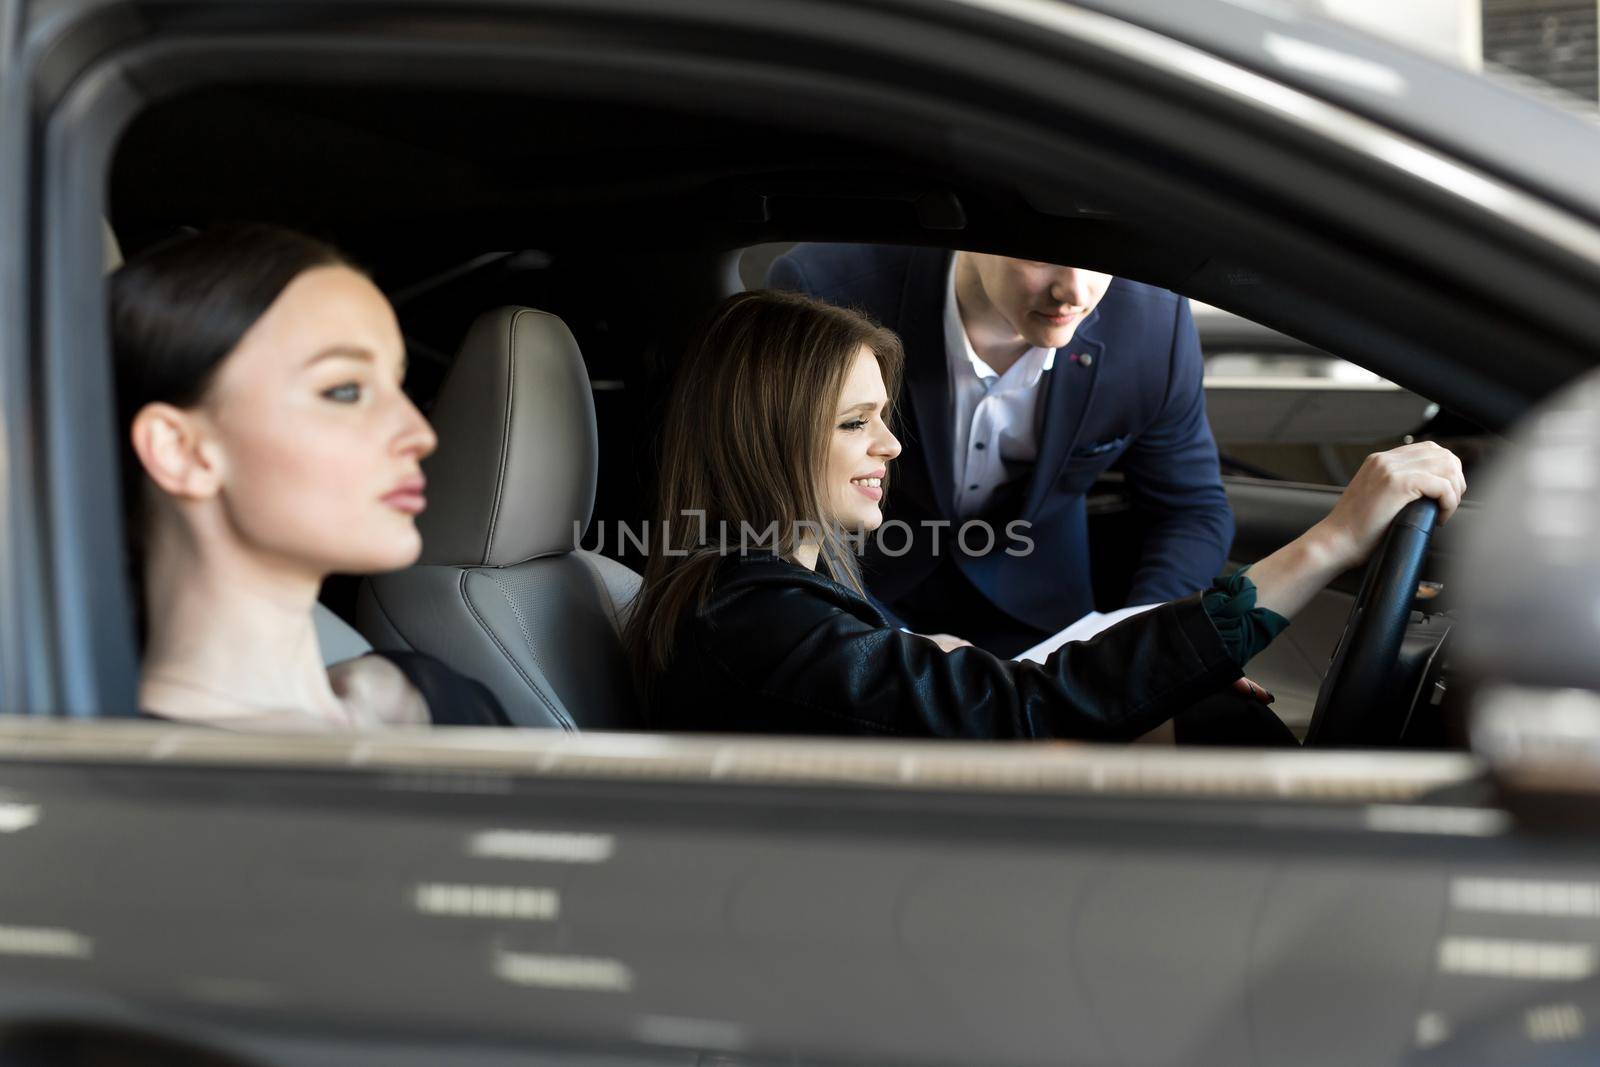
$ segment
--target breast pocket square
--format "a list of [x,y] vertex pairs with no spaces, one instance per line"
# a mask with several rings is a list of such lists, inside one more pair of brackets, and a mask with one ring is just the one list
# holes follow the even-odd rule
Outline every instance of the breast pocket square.
[[1128,434],[1084,445],[1074,448],[1070,454],[1071,458],[1090,458],[1107,454],[1121,449],[1128,440]]

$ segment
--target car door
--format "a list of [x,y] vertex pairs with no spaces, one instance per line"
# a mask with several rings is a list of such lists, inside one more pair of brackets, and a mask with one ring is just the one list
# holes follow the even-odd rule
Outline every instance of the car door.
[[[551,1042],[687,1062],[1383,1063],[1442,1048],[1487,1018],[1520,1037],[1526,1011],[1546,1011],[1540,1033],[1567,1032],[1572,1014],[1594,1016],[1593,842],[1526,834],[1484,794],[1480,764],[1469,756],[1166,752],[1091,746],[814,745],[785,739],[757,745],[682,738],[270,739],[180,735],[157,726],[42,725],[4,723],[5,846],[16,876],[0,883],[0,992],[12,1009],[79,1019],[198,1033],[260,1063],[308,1062],[307,1041],[337,1040],[347,1062],[402,1063],[397,1046],[436,1039],[445,1050],[424,1062],[468,1062],[459,1046],[503,1057]],[[53,187],[20,170],[6,229],[23,267],[32,229],[77,252],[81,278],[62,270],[42,296],[7,266],[8,367],[49,337],[20,314],[37,304],[59,321],[98,297],[97,206],[78,167],[78,217],[28,213]],[[98,602],[72,575],[100,575],[72,507],[100,483],[60,473],[86,447],[111,455],[108,439],[76,444],[58,423],[31,452],[8,435],[9,455],[42,454],[58,467],[50,508],[52,604],[70,621],[45,625],[84,678],[105,667],[89,620]],[[385,33],[426,35],[469,57],[479,28],[460,22],[433,27],[420,7],[373,26],[352,63],[324,33],[333,20],[293,26],[353,78],[369,68]],[[1303,529],[1332,494],[1276,493],[1261,514]],[[76,346],[49,345],[62,377],[86,368],[69,357],[104,354],[80,336]],[[208,60],[228,33],[219,9],[199,21]],[[1027,7],[1039,20],[1082,16],[1066,4]],[[23,600],[0,606],[29,621]]]

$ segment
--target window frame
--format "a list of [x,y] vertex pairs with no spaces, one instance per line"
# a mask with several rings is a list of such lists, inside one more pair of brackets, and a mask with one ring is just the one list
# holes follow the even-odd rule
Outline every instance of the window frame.
[[[1270,173],[1283,189],[1308,172],[1356,197],[1364,209],[1351,221],[1370,233],[1398,220],[1412,246],[1443,233],[1458,247],[1435,257],[1480,280],[1507,279],[1505,297],[1537,310],[1507,329],[1559,322],[1573,337],[1547,338],[1529,329],[1522,377],[1512,390],[1491,358],[1463,365],[1383,328],[1350,339],[1366,364],[1400,382],[1430,376],[1451,384],[1457,406],[1505,419],[1578,366],[1574,338],[1600,334],[1600,311],[1574,298],[1600,265],[1538,243],[1494,202],[1463,222],[1470,208],[1371,153],[1319,140],[1264,102],[1195,82],[1227,65],[1144,29],[1065,5],[1009,5],[980,0],[905,15],[890,7],[830,8],[832,20],[809,18],[810,8],[689,0],[672,9],[613,0],[577,15],[540,0],[496,8],[519,32],[495,37],[483,12],[473,42],[425,39],[430,17],[459,29],[459,8],[364,4],[338,24],[296,3],[251,10],[219,3],[210,11],[160,3],[58,4],[8,78],[7,124],[1,236],[8,236],[6,300],[23,311],[0,328],[7,477],[0,676],[9,709],[74,716],[133,713],[137,674],[116,502],[116,449],[100,262],[104,188],[118,133],[144,103],[187,86],[259,75],[317,81],[430,78],[454,84],[514,76],[550,85],[577,72],[582,87],[600,88],[621,71],[647,72],[680,100],[706,91],[711,75],[797,94],[796,71],[696,51],[734,32],[767,35],[755,43],[798,42],[793,54],[827,58],[867,40],[901,62],[922,56],[919,75],[1015,54],[1017,60],[980,71],[1007,103],[1028,98],[1034,111],[1004,125],[991,113],[953,103],[949,85],[927,83],[924,98],[910,98],[910,78],[842,86],[816,78],[802,87],[822,99],[856,98],[869,103],[845,121],[867,124],[890,109],[908,115],[917,105],[993,136],[982,145],[993,164],[1038,169],[1040,152],[1059,158],[1070,146],[1041,136],[1039,120],[1055,108],[1116,124],[1134,113],[1151,117],[1149,128],[1124,126],[1208,164],[1248,175]],[[1221,196],[1134,155],[1080,160],[1080,167],[1124,175],[1175,217],[1209,208],[1237,224],[1241,243],[1267,225],[1284,260],[1352,272],[1351,252],[1281,205],[1249,203],[1245,187]],[[1269,305],[1315,311],[1317,298],[1260,276],[1243,279]],[[574,58],[570,44],[532,32],[542,21],[593,35],[590,52]],[[1424,310],[1442,307],[1441,295],[1388,274],[1382,280]],[[1229,264],[1211,261],[1195,274],[1195,296],[1229,283]],[[1353,115],[1341,115],[1369,137],[1405,140]],[[372,33],[390,11],[407,15],[405,29]],[[1574,216],[1570,221],[1600,249],[1600,231]],[[1307,100],[1306,113],[1328,118],[1332,106]],[[1307,151],[1339,156],[1341,167],[1325,167]],[[1059,32],[1040,50],[1039,21]],[[1169,52],[1166,69],[1138,65]],[[884,37],[885,19],[907,31]]]

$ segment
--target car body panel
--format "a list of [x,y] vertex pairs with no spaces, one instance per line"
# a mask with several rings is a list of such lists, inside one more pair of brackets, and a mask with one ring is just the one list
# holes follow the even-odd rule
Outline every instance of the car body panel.
[[[564,738],[499,732],[344,740],[240,738],[145,724],[0,723],[0,857],[10,875],[0,881],[0,1049],[20,1025],[54,1022],[153,1030],[269,1063],[402,1062],[399,1045],[434,1050],[433,1061],[494,1062],[533,1052],[577,1062],[1050,1062],[1235,1063],[1472,1062],[1474,1026],[1533,1049],[1526,1012],[1567,1004],[1597,1014],[1589,904],[1600,878],[1592,847],[1513,820],[1471,756],[1133,751],[1092,746],[826,745],[641,736]],[[1471,157],[1429,175],[1451,132],[1417,143],[1422,119],[1383,128],[1380,108],[1343,110],[1334,90],[1254,75],[1225,90],[1214,78],[1250,72],[1182,41],[1082,7],[990,4],[562,3],[296,5],[54,2],[32,6],[24,63],[6,74],[0,167],[0,350],[7,464],[3,675],[8,711],[97,714],[132,711],[132,646],[115,542],[99,260],[109,142],[131,110],[182,85],[177,55],[221,81],[291,61],[350,80],[415,72],[418,55],[468,60],[478,79],[513,78],[532,56],[576,65],[607,33],[681,76],[660,52],[715,25],[755,51],[698,58],[706,85],[794,41],[823,52],[818,66],[888,77],[895,66],[837,62],[851,32],[878,46],[1028,43],[986,86],[1009,103],[1122,120],[1146,93],[1151,118],[1238,136],[1221,145],[1197,135],[1183,162],[1313,195],[1266,171],[1276,162],[1368,194],[1350,230],[1378,242],[1397,211],[1412,234],[1455,237],[1449,249],[1416,243],[1458,285],[1512,263],[1510,305],[1526,298],[1527,365],[1466,368],[1378,329],[1349,347],[1450,386],[1508,417],[1583,361],[1596,271],[1590,170],[1552,177]],[[1075,74],[1070,57],[1128,66],[1127,97],[1072,110],[1050,96]],[[1261,489],[1262,517],[1311,515],[1331,494]],[[1335,211],[1324,207],[1282,242],[1301,249]],[[1335,122],[1345,141],[1324,145],[1295,109]],[[904,67],[919,78],[971,56],[928,55]],[[1154,47],[1177,63],[1153,72],[1136,61]],[[1438,292],[1402,290],[1424,319]],[[1233,277],[1234,264],[1197,268],[1199,283]],[[1469,106],[1491,90],[1446,82]],[[1236,13],[1256,35],[1282,21]],[[1148,138],[1187,144],[1165,124]],[[1178,83],[1202,86],[1184,107]]]
[[[329,1045],[391,1036],[427,1045],[689,1049],[704,1053],[797,1057],[801,1062],[1088,1063],[1400,1062],[1413,1046],[1417,1015],[1462,981],[1439,962],[1458,930],[1504,938],[1519,920],[1461,910],[1460,880],[1539,877],[1583,883],[1600,877],[1600,860],[1512,837],[1506,814],[1481,803],[1481,768],[1467,756],[1218,752],[1200,762],[1157,750],[921,743],[817,743],[484,731],[369,739],[251,738],[158,725],[86,726],[0,723],[1,847],[25,877],[0,884],[0,1014],[46,995],[105,999],[171,1033],[228,1034],[222,1047],[249,1053],[252,1032],[324,1034]],[[1525,994],[1509,977],[1480,990],[1484,1013]],[[96,856],[108,864],[101,877],[83,877]]]
[[[1540,191],[1592,220],[1600,220],[1600,192],[1578,177],[1600,166],[1595,124],[1542,102],[1535,106],[1527,95],[1468,70],[1451,67],[1392,42],[1381,40],[1288,3],[1211,0],[1177,4],[1156,0],[1087,0],[1084,6],[1146,26],[1369,117],[1523,187]],[[1276,17],[1264,24],[1263,12]]]

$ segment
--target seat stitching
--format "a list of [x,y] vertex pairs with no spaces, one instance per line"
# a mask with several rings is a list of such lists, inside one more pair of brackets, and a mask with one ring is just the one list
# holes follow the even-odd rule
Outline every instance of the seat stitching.
[[[517,599],[513,597],[507,588],[501,574],[496,573],[489,576],[511,608],[521,630],[530,656],[539,671],[554,690],[554,683],[550,681],[550,676],[543,666],[542,660],[537,650],[537,641]],[[564,705],[558,692],[554,698]]]
[[530,656],[541,673],[548,675],[537,652],[535,640],[525,616],[518,602],[508,591],[501,575],[497,573],[489,576],[511,608],[524,638]]
[[[470,571],[461,570],[458,585],[458,591],[464,604],[487,636],[492,640],[510,665],[533,693],[544,703],[553,716],[565,729],[574,730],[575,724],[564,710],[556,706],[516,661],[509,650],[483,618],[467,595],[464,582]],[[513,602],[512,607],[516,613],[516,607]]]
[[383,618],[412,652],[420,651],[416,642],[406,635],[402,628],[389,612],[383,603],[376,584],[369,581],[368,588],[371,594],[373,603]]
[[512,414],[515,408],[516,344],[516,332],[518,320],[525,311],[519,309],[513,313],[510,325],[507,359],[507,394],[502,422],[502,442],[490,518],[482,558],[483,563],[489,563],[492,559],[492,550],[509,461]]

